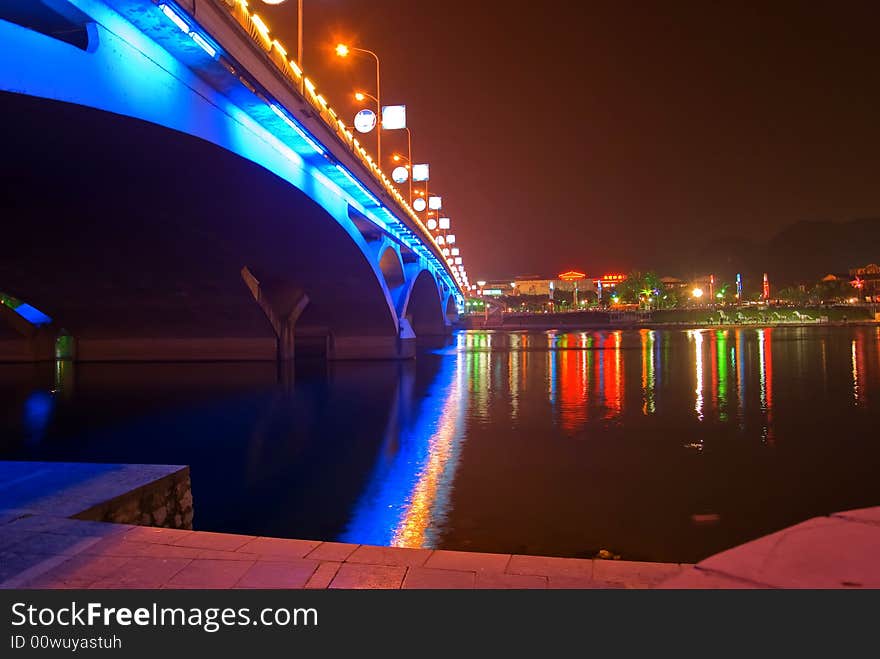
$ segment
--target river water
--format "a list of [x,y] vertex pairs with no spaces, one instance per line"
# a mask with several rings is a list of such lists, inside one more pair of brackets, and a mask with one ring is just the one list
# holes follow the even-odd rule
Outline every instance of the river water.
[[424,350],[414,362],[297,363],[294,373],[271,364],[0,364],[0,459],[190,464],[197,529],[374,544],[586,557],[604,549],[632,560],[692,561],[815,515],[880,504],[880,326],[843,327],[535,332],[460,332],[444,347]]

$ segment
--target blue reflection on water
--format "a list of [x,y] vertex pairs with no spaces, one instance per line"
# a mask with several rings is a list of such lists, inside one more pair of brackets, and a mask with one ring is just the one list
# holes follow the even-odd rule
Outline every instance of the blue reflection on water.
[[408,406],[400,401],[406,394],[406,385],[402,383],[395,410],[391,414],[383,448],[368,480],[367,488],[355,506],[351,518],[339,540],[353,543],[410,547],[434,547],[449,508],[449,496],[459,456],[463,432],[464,353],[460,352],[455,356],[445,356],[433,384],[419,405],[417,413],[411,416],[402,413]]
[[48,391],[35,391],[25,400],[23,408],[23,425],[27,435],[28,444],[38,443],[45,435],[50,422],[55,404],[55,399]]

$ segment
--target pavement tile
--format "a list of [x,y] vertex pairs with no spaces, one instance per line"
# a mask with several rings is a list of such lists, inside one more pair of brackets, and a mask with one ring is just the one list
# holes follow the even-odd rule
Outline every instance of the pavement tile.
[[319,541],[264,537],[254,537],[236,550],[262,557],[275,557],[295,559],[302,558],[321,544]]
[[624,588],[623,584],[617,583],[611,583],[600,581],[596,581],[589,577],[559,576],[550,576],[548,579],[548,589],[620,589]]
[[15,524],[7,524],[0,528],[0,552],[17,544],[22,541],[36,535],[36,532],[24,529],[19,529],[13,528]]
[[338,562],[321,562],[314,573],[304,587],[307,589],[324,589],[328,588],[333,579],[336,575],[339,569],[342,564]]
[[153,527],[129,526],[126,535],[126,540],[151,543],[164,544],[173,544],[177,541],[195,533],[194,531],[179,529],[172,529]]
[[78,589],[76,590],[89,589],[95,583],[93,581],[78,579],[68,579],[62,580],[43,578],[38,578],[21,585],[20,588],[33,589],[48,589],[55,590]]
[[224,560],[247,561],[255,561],[261,558],[259,555],[246,553],[241,551],[226,551],[207,549],[200,550],[193,548],[186,548],[180,547],[180,549],[190,549],[197,552],[196,558]]
[[65,582],[80,581],[91,583],[110,576],[115,573],[131,559],[127,557],[101,556],[80,555],[69,558],[56,567],[50,569],[40,576],[40,580]]
[[202,551],[196,548],[161,544],[129,541],[120,537],[109,537],[85,549],[82,553],[90,555],[117,556],[129,557],[148,556],[167,558],[198,558]]
[[876,524],[880,525],[880,507],[872,507],[870,508],[866,508],[836,513],[831,517],[841,518],[864,523]]
[[619,583],[631,588],[641,588],[650,587],[657,584],[681,571],[681,567],[677,564],[626,561],[618,560],[595,560],[593,568],[593,579],[600,582]]
[[476,589],[546,589],[548,585],[548,578],[543,576],[529,575],[506,574],[487,571],[478,571],[476,574]]
[[345,561],[349,563],[361,563],[373,565],[398,566],[423,566],[433,551],[429,549],[417,549],[393,547],[385,547],[363,545],[357,548]]
[[328,587],[335,589],[399,589],[402,584],[407,568],[403,566],[390,566],[343,563]]
[[755,582],[783,588],[880,588],[880,526],[855,522],[844,518],[816,518],[713,556],[699,563],[698,567]]
[[593,572],[593,561],[589,559],[582,559],[513,555],[507,567],[507,573],[514,574],[527,574],[554,577],[565,577],[592,578]]
[[421,567],[409,567],[402,585],[402,589],[475,589],[476,575],[474,571],[466,571],[439,569],[433,569]]
[[692,567],[688,568],[655,586],[658,589],[754,589],[768,587],[733,578],[714,572],[703,570]]
[[512,555],[440,550],[435,550],[425,563],[423,567],[430,568],[471,571],[490,571],[503,574]]
[[251,562],[208,559],[195,559],[185,566],[164,583],[163,588],[190,588],[223,589],[232,588],[252,566]]
[[116,535],[127,531],[127,526],[98,522],[54,517],[43,515],[35,515],[17,519],[9,524],[8,528],[18,530],[25,530],[35,532],[83,537],[90,537],[95,536],[99,537]]
[[316,561],[299,559],[301,560],[275,561],[260,560],[253,564],[235,585],[235,588],[270,589],[303,588],[321,564]]
[[235,551],[254,540],[255,536],[198,531],[200,532],[193,532],[180,538],[172,543],[177,546],[183,546],[204,549],[210,549],[228,551]]
[[6,548],[12,551],[22,554],[49,555],[74,555],[83,551],[100,541],[100,537],[87,537],[42,533],[33,533]]
[[307,554],[306,558],[324,561],[330,561],[339,562],[344,561],[360,546],[355,544],[332,542],[322,542],[313,550]]
[[67,560],[68,556],[60,555],[19,554],[4,552],[0,554],[0,588],[20,588],[25,583],[34,579]]
[[152,557],[136,557],[131,559],[115,571],[106,577],[95,582],[90,588],[159,588],[192,562],[192,559],[182,558],[173,558],[167,559]]
[[29,511],[18,509],[10,509],[6,508],[4,509],[0,509],[0,525],[3,525],[31,515]]

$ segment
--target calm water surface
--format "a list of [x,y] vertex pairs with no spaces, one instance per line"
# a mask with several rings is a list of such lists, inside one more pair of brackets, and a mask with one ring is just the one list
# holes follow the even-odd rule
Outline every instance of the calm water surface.
[[[692,561],[811,516],[880,503],[880,327],[867,327],[517,333],[467,332],[456,334],[448,347],[426,351],[411,363],[298,364],[293,376],[267,364],[116,364],[0,365],[0,459],[190,464],[198,529],[391,545],[589,557],[603,547],[634,560]],[[717,524],[696,523],[693,515],[719,515]]]

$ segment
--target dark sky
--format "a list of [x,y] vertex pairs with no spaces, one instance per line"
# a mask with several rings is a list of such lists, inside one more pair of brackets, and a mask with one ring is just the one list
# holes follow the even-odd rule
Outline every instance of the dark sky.
[[[684,253],[714,239],[737,235],[760,239],[795,221],[880,217],[880,11],[876,2],[735,2],[566,2],[382,0],[305,0],[305,69],[349,124],[358,107],[349,94],[356,86],[374,91],[373,59],[336,59],[331,49],[339,39],[376,51],[382,59],[382,102],[407,104],[415,160],[432,164],[431,189],[444,197],[472,281],[530,273],[552,274],[573,267],[592,273],[651,267],[660,254]],[[252,0],[251,5],[294,53],[296,0],[274,8]],[[405,133],[384,133],[384,152],[405,147]]]

